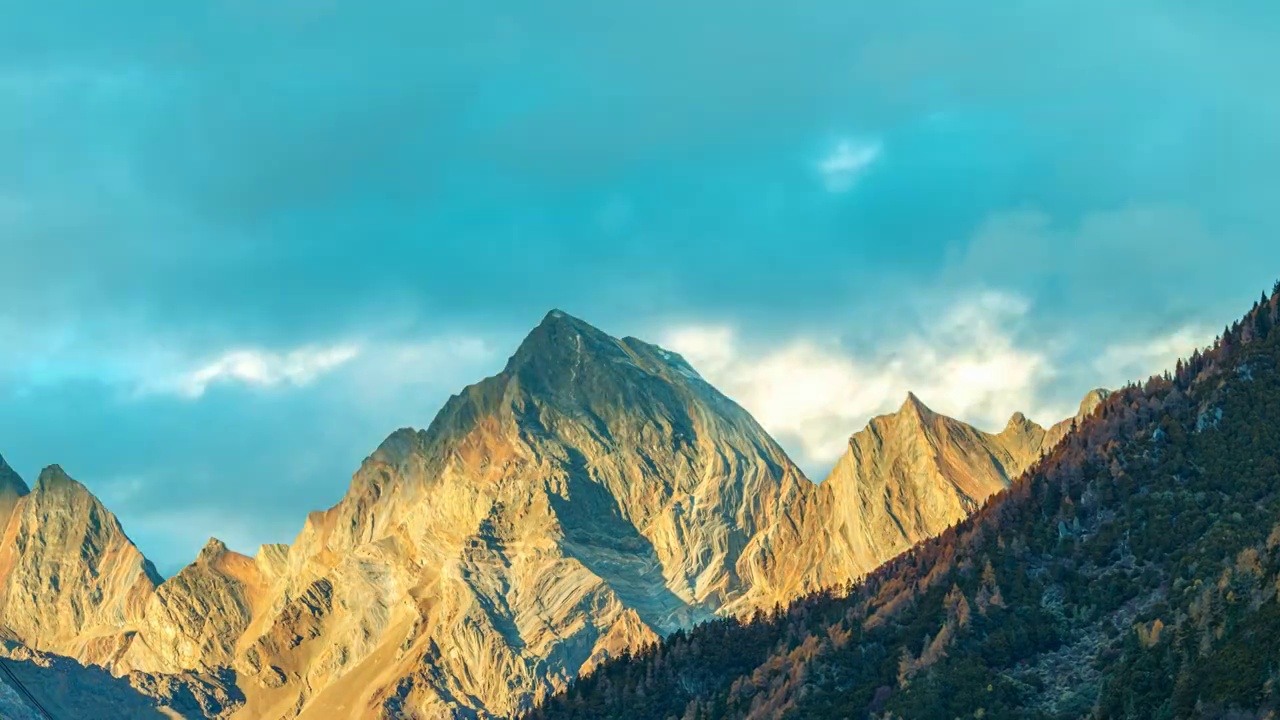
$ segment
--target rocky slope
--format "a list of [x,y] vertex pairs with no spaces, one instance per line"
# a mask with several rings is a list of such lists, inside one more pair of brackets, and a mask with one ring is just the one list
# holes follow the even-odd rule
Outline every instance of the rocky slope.
[[[990,434],[931,410],[911,393],[898,413],[874,418],[865,429],[852,436],[847,449],[821,487],[827,502],[826,523],[837,568],[853,576],[864,574],[926,538],[932,537],[971,514],[994,494],[1006,488],[1071,430],[1072,420],[1063,421],[1047,431],[1017,412],[999,434]],[[1079,418],[1087,417],[1108,392],[1094,390],[1082,401]]]
[[912,396],[899,414],[877,419],[850,440],[849,451],[823,486],[810,483],[748,413],[710,386],[679,356],[633,338],[617,339],[561,312],[552,312],[526,339],[502,372],[453,396],[426,431],[398,430],[365,461],[341,503],[311,515],[292,546],[263,546],[252,559],[211,540],[193,564],[162,584],[102,504],[57,467],[45,471],[30,494],[16,475],[0,473],[0,512],[13,497],[0,562],[0,631],[29,646],[107,668],[174,713],[184,697],[187,715],[242,718],[489,717],[518,714],[600,663],[717,614],[746,614],[864,574],[917,540],[942,531],[1004,486],[1038,456],[1051,434],[1018,415],[996,436],[931,412]]

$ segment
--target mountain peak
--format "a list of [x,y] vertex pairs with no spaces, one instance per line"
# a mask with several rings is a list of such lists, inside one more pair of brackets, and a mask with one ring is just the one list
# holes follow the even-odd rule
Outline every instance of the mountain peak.
[[1043,430],[1043,428],[1020,411],[1016,411],[1010,418],[1005,427],[1004,433],[1013,432],[1026,432],[1034,430]]
[[908,414],[923,416],[933,414],[932,410],[927,406],[913,392],[908,391],[906,398],[898,413],[899,415]]
[[589,323],[577,317],[558,309],[552,309],[547,313],[539,324],[530,334],[531,337],[541,331],[557,332],[563,335],[582,335],[596,337],[600,336],[610,337],[605,333]]
[[1091,415],[1104,400],[1111,394],[1109,390],[1102,388],[1096,388],[1087,393],[1080,403],[1078,412],[1077,419],[1084,419]]
[[7,494],[19,497],[26,495],[30,490],[18,474],[9,466],[2,456],[0,456],[0,497]]
[[228,549],[224,542],[212,536],[206,543],[197,556],[197,562],[202,561],[212,561],[227,553]]
[[584,354],[619,353],[622,349],[617,347],[618,341],[586,322],[560,310],[552,309],[543,319],[524,339],[509,363],[508,369],[536,360],[542,360],[548,363],[574,363]]
[[557,308],[552,308],[543,318],[541,325],[554,324],[586,324],[585,322]]
[[35,485],[36,491],[69,490],[87,490],[83,485],[69,476],[60,465],[54,464],[44,468],[38,477]]

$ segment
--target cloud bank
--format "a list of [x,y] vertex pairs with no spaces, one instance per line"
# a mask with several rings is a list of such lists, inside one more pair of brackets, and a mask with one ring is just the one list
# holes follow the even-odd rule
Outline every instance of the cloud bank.
[[793,449],[806,468],[829,466],[842,451],[847,438],[872,416],[895,411],[911,390],[935,410],[961,418],[984,428],[998,430],[1015,410],[1055,422],[1064,410],[1043,405],[1042,390],[1056,375],[1052,359],[1020,338],[1029,308],[1025,299],[997,292],[986,292],[961,300],[936,317],[887,337],[876,347],[845,348],[834,338],[799,337],[764,347],[745,347],[736,329],[723,326],[690,326],[673,329],[663,341],[689,359],[709,381],[740,402],[772,433]]

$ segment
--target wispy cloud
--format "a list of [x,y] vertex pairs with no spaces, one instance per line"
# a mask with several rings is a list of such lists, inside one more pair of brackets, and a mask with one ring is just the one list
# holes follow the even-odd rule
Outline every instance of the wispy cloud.
[[1215,338],[1215,332],[1206,326],[1191,325],[1179,328],[1166,334],[1153,336],[1140,341],[1118,343],[1106,347],[1093,363],[1095,370],[1115,387],[1130,381],[1142,381],[1151,375],[1167,370],[1172,370],[1178,359],[1189,356],[1197,349],[1202,349],[1212,344]]
[[754,350],[745,345],[734,328],[723,326],[688,326],[672,330],[663,343],[682,353],[707,379],[740,402],[770,431],[795,450],[799,460],[811,467],[823,467],[839,455],[849,435],[875,415],[895,410],[911,389],[934,409],[998,430],[1014,411],[1024,411],[1054,421],[1068,409],[1041,407],[1041,389],[1056,373],[1046,353],[1020,344],[1016,331],[1028,311],[1027,302],[1017,296],[988,292],[961,300],[935,322],[885,341],[885,346],[866,353],[848,350],[830,338],[796,337],[782,344]]
[[818,164],[817,168],[827,190],[834,193],[840,193],[850,190],[866,170],[881,157],[882,145],[877,141],[857,141],[850,139],[841,139]]
[[146,389],[171,392],[192,399],[201,397],[213,385],[225,383],[261,387],[290,386],[301,387],[355,359],[361,352],[360,346],[353,344],[328,346],[309,346],[282,353],[251,349],[238,349],[227,352],[191,370],[165,378]]

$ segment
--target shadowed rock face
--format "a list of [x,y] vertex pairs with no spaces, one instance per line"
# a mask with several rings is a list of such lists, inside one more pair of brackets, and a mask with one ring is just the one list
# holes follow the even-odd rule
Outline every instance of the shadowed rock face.
[[[1019,414],[996,436],[931,412],[912,396],[897,415],[872,420],[823,486],[811,484],[748,413],[705,382],[679,355],[632,338],[616,339],[564,313],[552,312],[526,339],[502,371],[451,398],[426,431],[397,430],[364,462],[340,504],[310,516],[292,546],[265,546],[251,559],[212,539],[194,563],[162,584],[107,511],[80,485],[52,467],[29,494],[18,479],[0,560],[0,626],[20,642],[105,666],[150,696],[172,704],[191,687],[211,688],[197,717],[484,717],[513,715],[604,660],[716,614],[750,612],[865,573],[922,537],[939,532],[1003,487],[1040,453],[1048,433]],[[0,471],[0,512],[6,484]]]
[[59,720],[89,718],[96,720],[163,720],[225,717],[228,712],[238,706],[240,699],[229,678],[191,673],[178,677],[156,677],[136,674],[125,677],[115,676],[102,667],[86,666],[66,657],[35,651],[9,640],[0,640],[0,717],[9,720],[46,720],[40,708]]
[[20,499],[29,493],[29,489],[25,483],[0,455],[0,533],[7,526],[9,518]]

